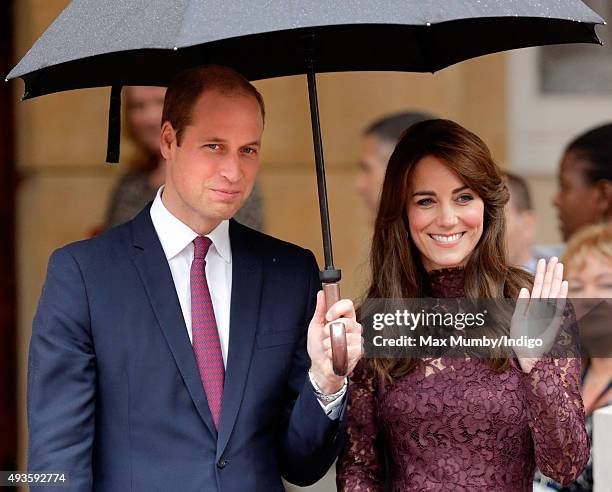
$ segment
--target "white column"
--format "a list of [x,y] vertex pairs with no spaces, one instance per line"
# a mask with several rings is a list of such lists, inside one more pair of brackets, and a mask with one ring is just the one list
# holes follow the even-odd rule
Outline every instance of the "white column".
[[608,492],[612,483],[612,406],[608,406],[594,412],[593,440],[592,445],[594,488],[594,492]]

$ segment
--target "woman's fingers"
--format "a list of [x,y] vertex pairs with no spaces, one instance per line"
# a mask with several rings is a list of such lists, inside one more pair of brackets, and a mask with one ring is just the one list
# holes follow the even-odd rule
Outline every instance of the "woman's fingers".
[[561,284],[561,287],[559,295],[560,298],[567,298],[569,285],[567,280],[563,280]]
[[[541,290],[540,295],[534,298],[546,299],[549,298],[553,281],[554,272],[558,261],[558,257],[552,257],[547,264]],[[532,293],[532,298],[534,297]]]
[[546,263],[545,259],[540,259],[537,264],[534,282],[533,287],[531,294],[531,298],[536,298],[534,299],[540,298],[540,294],[541,294],[544,277],[546,269]]
[[548,298],[553,299],[558,297],[560,292],[563,279],[563,274],[564,268],[562,263],[556,263],[553,274],[552,281]]
[[527,288],[521,288],[519,293],[518,298],[515,309],[515,315],[518,315],[522,317],[526,315],[527,310],[529,306],[530,293]]

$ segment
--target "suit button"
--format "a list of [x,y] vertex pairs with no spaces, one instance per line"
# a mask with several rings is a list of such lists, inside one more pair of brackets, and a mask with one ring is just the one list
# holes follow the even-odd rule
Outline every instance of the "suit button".
[[219,469],[223,469],[226,466],[228,462],[226,459],[222,458],[217,462],[217,466]]

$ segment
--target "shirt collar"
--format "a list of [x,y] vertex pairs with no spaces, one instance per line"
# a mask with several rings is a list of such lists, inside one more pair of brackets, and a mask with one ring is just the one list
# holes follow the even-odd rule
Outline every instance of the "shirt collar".
[[[162,201],[161,197],[164,187],[161,186],[158,191],[151,207],[150,212],[151,217],[154,227],[159,238],[167,260],[170,260],[180,253],[191,244],[198,234],[171,213],[165,206]],[[210,238],[216,251],[223,259],[226,263],[231,263],[231,250],[229,236],[229,220],[223,220],[218,226],[209,233],[205,235]]]

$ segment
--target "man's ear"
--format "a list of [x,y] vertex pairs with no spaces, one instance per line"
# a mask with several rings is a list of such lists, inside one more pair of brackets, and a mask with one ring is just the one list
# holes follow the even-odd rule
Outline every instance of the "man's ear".
[[160,138],[160,149],[161,153],[165,160],[168,160],[170,157],[171,149],[174,143],[176,145],[176,132],[169,121],[165,121],[161,127]]

